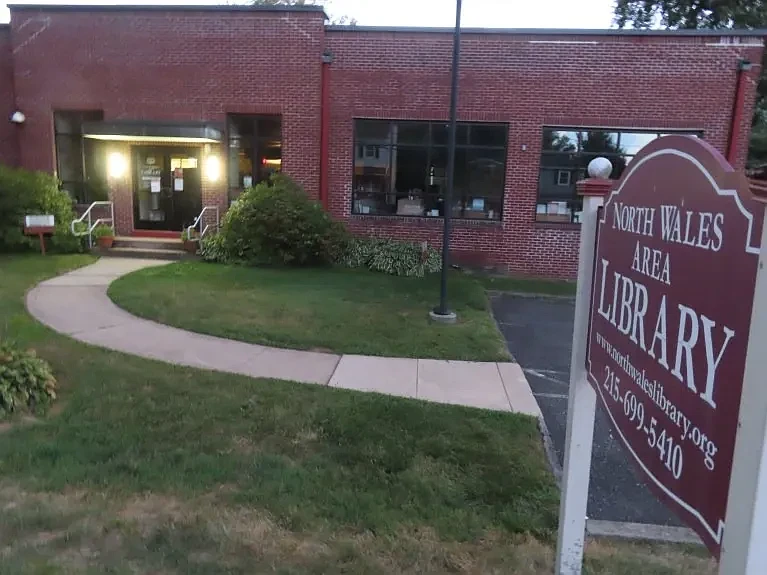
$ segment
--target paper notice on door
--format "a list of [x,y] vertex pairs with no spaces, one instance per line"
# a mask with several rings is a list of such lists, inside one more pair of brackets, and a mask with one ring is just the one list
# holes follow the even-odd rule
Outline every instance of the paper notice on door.
[[152,178],[150,181],[150,192],[153,193],[159,193],[161,190],[161,179],[159,178]]
[[183,191],[184,187],[184,182],[183,178],[174,178],[174,191],[178,192]]

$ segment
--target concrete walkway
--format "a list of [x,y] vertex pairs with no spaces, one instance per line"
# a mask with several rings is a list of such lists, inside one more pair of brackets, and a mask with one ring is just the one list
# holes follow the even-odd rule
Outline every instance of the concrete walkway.
[[108,285],[117,278],[142,268],[168,264],[164,261],[115,258],[103,258],[93,264],[41,283],[27,294],[27,309],[37,320],[57,331],[78,340],[101,347],[174,364],[256,377],[280,379],[414,398],[436,402],[523,413],[540,418],[541,413],[520,365],[512,363],[488,363],[340,355],[266,347],[194,333],[138,318],[116,306],[107,296]]

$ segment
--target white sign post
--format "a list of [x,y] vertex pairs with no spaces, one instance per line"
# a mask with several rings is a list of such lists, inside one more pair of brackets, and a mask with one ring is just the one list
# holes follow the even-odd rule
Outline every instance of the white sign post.
[[761,247],[750,330],[747,356],[728,502],[720,566],[720,575],[767,575],[767,209],[761,240]]
[[561,494],[556,571],[557,575],[577,575],[581,573],[585,538],[586,516],[596,405],[596,393],[587,380],[586,357],[591,299],[598,211],[613,183],[607,179],[612,170],[610,162],[603,158],[598,158],[589,165],[589,174],[594,179],[586,181],[582,187],[584,192],[577,285],[571,364],[564,466]]
[[[713,555],[720,559],[720,575],[767,575],[767,214],[753,198],[767,202],[767,186],[750,190],[745,179],[708,143],[692,138],[669,136],[645,146],[616,187],[606,178],[612,167],[601,157],[588,166],[591,178],[577,184],[584,201],[570,381],[564,470],[556,566],[556,575],[580,575],[583,563],[586,517],[596,402],[600,401],[621,440],[655,495],[698,533]],[[674,361],[669,364],[668,341],[674,341]],[[601,273],[594,274],[597,256]]]

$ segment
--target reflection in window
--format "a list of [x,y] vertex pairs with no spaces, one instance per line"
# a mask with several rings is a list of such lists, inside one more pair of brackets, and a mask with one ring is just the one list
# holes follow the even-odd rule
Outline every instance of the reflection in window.
[[234,200],[243,190],[269,178],[273,174],[280,171],[282,162],[281,127],[281,116],[229,115],[227,124],[228,140],[229,199]]
[[[352,214],[441,217],[445,214],[444,196],[447,180],[447,162],[448,124],[443,122],[395,122],[375,120],[356,120],[355,125],[355,145]],[[450,208],[452,216],[458,218],[500,220],[501,216],[505,179],[508,129],[507,125],[463,123],[458,126],[453,204]]]
[[[611,161],[613,168],[611,178],[618,179],[639,150],[663,134],[655,131],[620,131],[613,129],[547,128],[543,130],[542,154],[540,166],[536,219],[543,222],[580,223],[582,203],[576,192],[576,182],[587,177],[587,165],[597,157],[605,157]],[[682,132],[692,135],[702,136],[701,132]]]
[[106,159],[105,144],[101,141],[85,138],[82,134],[82,123],[103,120],[103,111],[54,111],[54,133],[56,154],[57,176],[61,183],[61,189],[67,192],[75,202],[83,204],[108,199],[108,192],[106,182]]

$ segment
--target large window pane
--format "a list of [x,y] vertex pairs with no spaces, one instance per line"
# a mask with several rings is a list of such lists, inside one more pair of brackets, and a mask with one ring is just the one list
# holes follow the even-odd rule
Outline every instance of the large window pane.
[[506,126],[490,125],[471,125],[469,140],[471,146],[497,147],[502,148],[506,146],[506,134],[507,130]]
[[658,137],[658,134],[654,133],[621,133],[621,143],[622,153],[631,155],[635,155],[645,146]]
[[78,203],[89,203],[93,201],[105,199],[106,190],[103,145],[82,137],[82,123],[103,120],[103,113],[99,111],[54,111],[54,140],[56,151],[56,166],[57,176],[61,183],[61,187]]
[[356,122],[355,127],[355,138],[359,141],[368,141],[385,144],[390,142],[391,138],[390,136],[391,126],[388,121],[370,120],[361,120]]
[[244,190],[266,180],[273,174],[280,171],[282,162],[281,153],[282,149],[281,138],[281,116],[230,115],[227,122],[228,140],[228,180],[230,201],[234,199]]
[[399,122],[394,125],[394,133],[393,144],[406,144],[427,146],[429,142],[429,124],[421,122],[417,123],[413,122]]
[[[353,214],[442,217],[445,211],[444,198],[447,182],[447,155],[448,124],[444,122],[384,122],[373,120],[358,120],[355,124],[354,171],[352,208]],[[458,127],[458,142],[456,150],[455,190],[451,212],[454,217],[500,219],[505,178],[506,138],[507,126],[496,124],[472,124],[460,123]]]
[[602,155],[611,154],[618,154],[622,153],[619,147],[619,133],[603,131],[589,131],[584,134],[584,138],[581,144],[581,152],[600,154]]
[[574,131],[565,131],[549,129],[544,129],[543,138],[543,151],[571,152],[577,152],[578,148],[578,144],[580,137],[578,133]]
[[467,154],[466,177],[465,217],[488,219],[500,219],[505,177],[505,150],[469,150]]
[[[635,154],[643,147],[658,137],[658,133],[654,131],[622,131],[614,129],[589,129],[577,128],[544,128],[540,166],[536,220],[544,222],[568,223],[572,222],[579,223],[582,209],[582,200],[577,196],[576,182],[587,177],[587,167],[592,160],[600,156],[608,158],[613,166],[612,179],[620,178]],[[689,134],[701,136],[701,132],[689,132]]]

